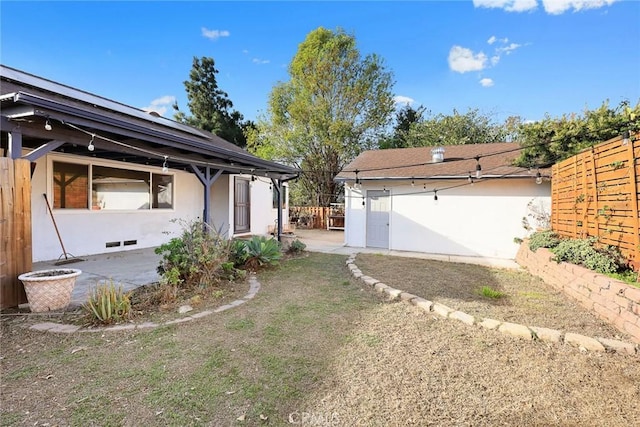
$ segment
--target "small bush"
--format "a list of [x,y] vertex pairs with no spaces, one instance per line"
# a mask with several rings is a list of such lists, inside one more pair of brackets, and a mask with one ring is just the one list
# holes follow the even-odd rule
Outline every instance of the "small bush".
[[231,242],[230,249],[230,261],[233,262],[234,267],[239,267],[243,266],[247,260],[248,254],[247,256],[246,244],[246,240],[236,239]]
[[108,324],[125,320],[129,318],[131,309],[130,294],[123,291],[122,284],[117,289],[112,282],[108,284],[97,285],[90,295],[88,301],[82,306],[93,323],[104,324]]
[[540,248],[554,248],[559,244],[561,240],[555,232],[551,230],[546,230],[532,233],[529,239],[529,249],[534,252]]
[[605,274],[615,273],[623,267],[620,263],[622,257],[617,255],[614,250],[610,247],[599,249],[595,247],[596,240],[593,237],[588,239],[569,239],[563,240],[555,247],[550,250],[555,255],[554,260],[558,262],[568,262],[573,264],[582,265],[594,271]]
[[289,252],[295,254],[303,252],[306,248],[306,244],[305,244],[298,239],[294,239],[291,243],[288,249]]
[[280,244],[278,241],[272,238],[267,238],[263,236],[255,236],[250,240],[245,242],[245,247],[247,256],[245,266],[249,269],[256,269],[262,266],[269,265],[277,265],[282,256]]
[[230,241],[222,237],[220,232],[212,228],[207,224],[201,221],[186,222],[181,220],[183,230],[180,237],[173,239],[155,249],[156,254],[161,254],[163,258],[158,268],[158,272],[165,278],[166,282],[178,287],[187,286],[194,286],[207,287],[217,282],[224,274],[222,265],[230,260],[231,246]]

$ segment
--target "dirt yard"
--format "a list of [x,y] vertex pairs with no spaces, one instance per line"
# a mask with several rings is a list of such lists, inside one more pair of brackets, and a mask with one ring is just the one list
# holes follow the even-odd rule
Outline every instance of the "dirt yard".
[[[279,269],[259,273],[262,288],[255,298],[233,309],[168,327],[130,331],[63,334],[41,333],[26,328],[34,322],[43,321],[42,316],[1,316],[1,426],[259,426],[266,425],[409,426],[627,426],[640,425],[640,358],[618,354],[583,352],[571,346],[521,340],[492,331],[437,317],[403,302],[389,302],[362,282],[351,279],[345,265],[346,256],[312,253],[305,257],[285,262]],[[477,280],[468,270],[452,264],[448,270],[458,270],[457,283]],[[463,304],[477,297],[458,298],[450,291],[440,289],[451,305]],[[516,320],[519,299],[509,299]],[[543,288],[535,301],[548,301]],[[577,313],[568,305],[566,317]]]

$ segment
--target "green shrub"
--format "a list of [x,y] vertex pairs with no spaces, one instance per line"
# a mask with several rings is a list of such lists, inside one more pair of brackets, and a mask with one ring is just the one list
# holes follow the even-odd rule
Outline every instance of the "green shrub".
[[595,238],[587,239],[566,239],[561,241],[556,247],[550,250],[555,255],[554,260],[558,262],[566,262],[583,266],[597,272],[605,274],[618,272],[623,266],[620,263],[621,256],[611,255],[615,252],[609,247],[599,249],[594,246],[596,242]]
[[555,232],[551,230],[543,230],[545,231],[533,232],[529,238],[529,249],[534,252],[540,248],[554,248],[559,244],[561,240]]
[[128,319],[130,315],[131,308],[130,293],[125,293],[121,284],[117,289],[112,282],[108,284],[97,285],[90,295],[88,301],[82,306],[93,323],[108,324]]
[[298,239],[294,239],[289,246],[288,251],[291,253],[300,253],[304,251],[306,247],[306,244],[305,244]]
[[250,240],[245,242],[245,247],[247,256],[245,266],[249,269],[256,269],[265,265],[277,265],[282,256],[280,244],[278,241],[272,238],[267,238],[263,236],[255,236]]
[[207,287],[218,281],[224,274],[222,265],[230,260],[231,246],[230,241],[222,237],[220,232],[201,221],[195,221],[189,222],[180,220],[183,229],[181,236],[171,240],[155,249],[155,253],[163,256],[157,271],[165,278],[166,282],[178,286],[194,286]]
[[236,239],[231,242],[230,249],[230,261],[234,263],[234,267],[239,267],[243,266],[246,262],[248,257],[246,247],[246,240]]

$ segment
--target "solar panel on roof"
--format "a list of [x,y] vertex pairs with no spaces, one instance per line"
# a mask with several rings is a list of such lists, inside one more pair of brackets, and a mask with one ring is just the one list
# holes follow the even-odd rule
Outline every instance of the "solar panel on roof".
[[6,78],[12,79],[34,87],[88,103],[92,105],[139,118],[178,130],[202,137],[210,138],[210,135],[204,133],[200,130],[163,117],[155,117],[142,110],[102,97],[65,85],[30,74],[2,65],[0,65],[0,75]]

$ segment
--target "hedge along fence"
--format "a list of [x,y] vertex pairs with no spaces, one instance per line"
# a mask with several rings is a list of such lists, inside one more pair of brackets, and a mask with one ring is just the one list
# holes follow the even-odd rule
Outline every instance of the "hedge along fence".
[[600,243],[617,246],[636,271],[640,271],[640,239],[639,224],[640,186],[640,142],[637,134],[632,134],[627,142],[621,137],[616,137],[552,166],[552,206],[551,225],[553,230],[563,237],[574,238],[597,237]]

